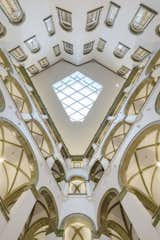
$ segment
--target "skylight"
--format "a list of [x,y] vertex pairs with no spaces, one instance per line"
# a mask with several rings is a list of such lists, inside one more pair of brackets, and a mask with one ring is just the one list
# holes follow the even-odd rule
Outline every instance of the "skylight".
[[94,81],[78,71],[76,71],[76,72],[52,85],[55,92],[63,107],[65,111],[69,117],[70,121],[75,122],[83,122],[85,118],[88,114],[94,103],[98,97],[103,88],[100,84]]

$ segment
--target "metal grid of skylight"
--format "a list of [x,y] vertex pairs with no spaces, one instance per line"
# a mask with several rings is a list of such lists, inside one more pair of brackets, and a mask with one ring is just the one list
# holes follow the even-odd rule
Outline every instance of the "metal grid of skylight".
[[100,84],[94,81],[78,71],[75,72],[69,76],[54,84],[53,83],[53,88],[65,111],[69,117],[70,121],[75,122],[83,122],[93,105],[103,88]]

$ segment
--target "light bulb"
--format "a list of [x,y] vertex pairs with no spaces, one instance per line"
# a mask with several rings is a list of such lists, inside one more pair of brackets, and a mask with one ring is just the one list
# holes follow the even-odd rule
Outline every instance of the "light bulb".
[[159,160],[156,164],[157,167],[160,167],[160,162]]

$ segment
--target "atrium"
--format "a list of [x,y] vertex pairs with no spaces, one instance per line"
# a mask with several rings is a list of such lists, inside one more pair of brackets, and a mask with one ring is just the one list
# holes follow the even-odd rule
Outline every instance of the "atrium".
[[0,240],[160,240],[160,80],[160,0],[98,0],[0,0]]

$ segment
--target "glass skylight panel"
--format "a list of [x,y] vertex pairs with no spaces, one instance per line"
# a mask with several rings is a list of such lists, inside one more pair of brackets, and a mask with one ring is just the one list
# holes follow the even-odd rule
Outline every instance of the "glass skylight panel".
[[54,84],[53,85],[53,89],[61,103],[65,111],[69,117],[70,121],[75,122],[80,122],[84,121],[85,117],[86,117],[103,88],[102,85],[96,82],[77,71],[75,72],[69,76]]

